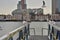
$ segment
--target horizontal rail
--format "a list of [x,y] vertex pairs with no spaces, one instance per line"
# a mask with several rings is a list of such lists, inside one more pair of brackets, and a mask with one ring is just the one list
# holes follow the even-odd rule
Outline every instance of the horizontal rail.
[[7,34],[1,37],[0,36],[0,40],[7,40],[11,37],[12,37],[18,32],[24,28],[27,24],[24,24],[24,25],[16,29],[11,32],[10,32]]

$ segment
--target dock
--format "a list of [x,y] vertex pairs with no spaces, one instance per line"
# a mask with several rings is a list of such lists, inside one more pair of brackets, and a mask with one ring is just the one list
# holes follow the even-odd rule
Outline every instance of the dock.
[[31,36],[30,36],[29,40],[49,40],[48,37],[49,36],[45,36],[35,35],[36,36],[33,35]]
[[[52,24],[50,22],[47,25],[48,25],[48,28],[47,28],[44,26],[45,28],[42,27],[42,26],[40,26],[40,24],[36,22],[33,22],[33,24],[32,23],[29,23],[28,22],[24,24],[10,32],[5,35],[2,36],[2,37],[0,37],[0,40],[53,40],[54,39],[55,40],[55,39],[59,39],[60,40],[60,29],[59,29],[60,27],[59,26],[58,27],[56,23]],[[47,35],[43,35],[46,34],[46,31],[45,30],[47,30],[48,33]],[[31,27],[34,24],[34,27]],[[42,23],[40,22],[42,24],[44,24],[44,23]],[[45,25],[47,24],[45,23]],[[33,33],[32,35],[31,33]],[[36,25],[39,25],[39,26]],[[40,32],[42,32],[40,33]],[[35,23],[35,24],[34,23]],[[35,26],[36,26],[36,27]],[[39,27],[40,26],[40,27]],[[37,27],[38,27],[38,28]],[[37,29],[36,28],[37,28]],[[40,35],[39,35],[40,34]]]

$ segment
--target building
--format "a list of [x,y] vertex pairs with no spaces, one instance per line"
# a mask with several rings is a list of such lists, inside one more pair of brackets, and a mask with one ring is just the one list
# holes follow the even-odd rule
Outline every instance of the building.
[[0,15],[0,20],[5,20],[6,19],[6,15]]
[[18,1],[17,8],[17,10],[16,8],[13,12],[12,10],[12,15],[18,15],[23,13],[26,9],[26,0],[20,0],[22,1]]
[[19,20],[17,19],[21,20],[22,19],[23,20],[22,16],[23,18],[23,14],[26,10],[26,0],[20,0],[22,1],[18,1],[17,8],[18,9],[13,10],[12,13],[13,17],[17,17],[14,19],[16,19]]
[[22,9],[27,9],[26,0],[21,0]]
[[43,9],[42,8],[38,8],[37,11],[38,14],[43,14]]
[[22,10],[22,8],[21,1],[18,1],[17,8],[18,9]]
[[60,14],[55,14],[51,15],[50,21],[51,20],[60,21]]
[[48,17],[48,15],[38,14],[35,15],[35,20],[40,21],[47,21]]
[[12,11],[12,15],[18,15],[22,14],[22,10],[21,1],[19,1],[17,5],[17,9],[16,9]]
[[[42,14],[43,14],[43,9],[41,8],[35,8],[33,9],[27,9],[28,12],[30,16],[30,20],[37,20],[38,16],[37,18],[37,15]],[[38,12],[37,13],[37,14],[34,13]]]
[[52,0],[52,14],[59,13],[60,13],[60,0]]
[[43,14],[43,9],[41,8],[36,8],[32,9],[28,9],[26,10],[30,13],[35,13],[37,11],[38,14]]
[[10,15],[6,15],[6,19],[4,20],[22,20],[22,15],[12,15],[14,16]]

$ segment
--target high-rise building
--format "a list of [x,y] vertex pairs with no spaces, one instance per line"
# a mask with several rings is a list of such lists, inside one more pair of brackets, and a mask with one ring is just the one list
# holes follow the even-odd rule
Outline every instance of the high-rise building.
[[[26,0],[20,0],[22,1],[18,1],[17,7],[18,8],[12,11],[12,15],[19,19],[25,20],[26,20],[26,18],[27,14],[26,16],[27,12],[26,3]],[[21,18],[19,18],[19,17],[20,17]],[[27,18],[27,19],[28,19],[29,18]]]
[[18,1],[17,7],[18,8],[12,11],[12,15],[21,15],[22,13],[22,8],[21,1]]
[[26,9],[26,0],[21,0],[22,9]]
[[27,8],[26,4],[26,0],[23,0],[19,1],[17,5],[17,9],[26,9]]
[[60,0],[52,0],[52,14],[59,13],[60,13]]
[[18,1],[17,8],[18,9],[22,10],[21,1]]
[[22,1],[18,1],[17,7],[18,8],[13,11],[12,12],[13,15],[21,15],[22,13],[23,12],[27,10],[25,10],[26,8],[26,0],[20,0]]

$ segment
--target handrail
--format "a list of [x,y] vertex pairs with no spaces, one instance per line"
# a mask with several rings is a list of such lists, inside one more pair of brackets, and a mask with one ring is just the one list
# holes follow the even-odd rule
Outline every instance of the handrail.
[[0,36],[0,40],[7,40],[11,37],[12,37],[18,32],[21,30],[22,30],[22,27],[23,29],[26,25],[25,23],[24,25],[16,29],[11,32],[10,32],[7,34],[1,37]]
[[60,29],[59,24],[58,26],[56,22],[52,23],[47,24],[49,25],[48,28],[49,28],[48,31],[48,38],[51,40],[53,40],[53,38],[56,40],[58,40],[56,39],[60,40],[59,37],[60,39]]
[[51,25],[52,28],[53,25],[54,28],[60,31],[60,26],[56,25],[56,22],[52,21],[47,24]]

